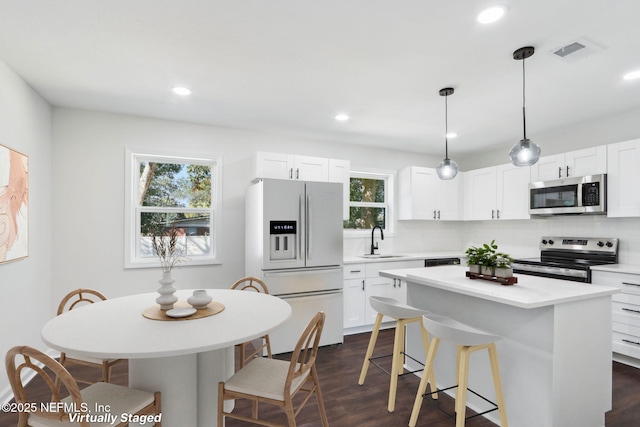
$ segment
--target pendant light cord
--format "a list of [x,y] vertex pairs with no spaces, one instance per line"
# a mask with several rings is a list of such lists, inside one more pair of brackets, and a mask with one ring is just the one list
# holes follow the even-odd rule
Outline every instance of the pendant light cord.
[[526,133],[526,125],[525,104],[525,86],[526,82],[525,75],[525,58],[522,59],[523,67],[523,93],[522,97],[523,99],[523,124],[524,140],[528,139],[527,138]]
[[446,95],[445,98],[445,159],[448,159],[448,104],[447,99],[448,101],[448,95]]

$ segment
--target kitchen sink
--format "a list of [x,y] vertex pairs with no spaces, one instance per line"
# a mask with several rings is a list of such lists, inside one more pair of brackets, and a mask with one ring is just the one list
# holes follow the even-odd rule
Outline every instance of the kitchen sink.
[[407,256],[405,255],[404,255],[384,254],[366,254],[361,256],[361,258],[375,259],[380,258],[403,258]]

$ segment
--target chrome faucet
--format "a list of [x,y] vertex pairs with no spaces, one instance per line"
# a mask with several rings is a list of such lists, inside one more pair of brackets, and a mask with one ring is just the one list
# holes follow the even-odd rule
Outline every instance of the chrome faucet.
[[375,229],[379,229],[380,231],[381,236],[381,240],[384,240],[384,236],[382,227],[380,226],[375,226],[372,228],[371,241],[371,250],[370,255],[374,255],[374,251],[378,249],[378,245],[376,242],[374,246],[374,235]]

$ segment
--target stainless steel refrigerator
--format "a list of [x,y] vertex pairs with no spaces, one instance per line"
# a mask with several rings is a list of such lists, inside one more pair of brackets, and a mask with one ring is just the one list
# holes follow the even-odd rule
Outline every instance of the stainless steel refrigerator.
[[326,319],[320,345],[343,343],[343,242],[342,221],[343,185],[339,183],[310,182],[290,180],[263,179],[250,186],[246,191],[245,208],[245,273],[263,279],[267,285],[270,293],[286,300],[292,305],[293,313],[290,320],[269,334],[274,354],[293,350],[298,337],[316,311],[325,311]]

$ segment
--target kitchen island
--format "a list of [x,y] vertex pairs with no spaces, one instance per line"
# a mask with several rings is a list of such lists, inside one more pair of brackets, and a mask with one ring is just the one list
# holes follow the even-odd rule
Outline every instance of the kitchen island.
[[[517,275],[518,283],[509,287],[483,280],[472,280],[465,277],[466,266],[445,266],[443,267],[380,271],[380,276],[406,280],[408,301],[410,305],[452,318],[503,337],[497,344],[509,425],[523,427],[600,427],[605,425],[605,412],[611,409],[612,366],[611,349],[611,295],[619,291],[617,288],[523,275]],[[471,357],[469,380],[470,389],[495,402],[488,356],[481,352]],[[455,385],[456,346],[443,342],[439,348],[435,363],[436,379],[440,388]],[[407,353],[418,360],[425,360],[418,328],[411,324],[407,332]],[[490,409],[486,402],[470,393],[468,397],[468,406],[476,411]],[[499,424],[497,412],[485,415],[494,422]],[[421,410],[429,410],[430,406],[426,402]],[[418,367],[408,359],[412,370]]]

